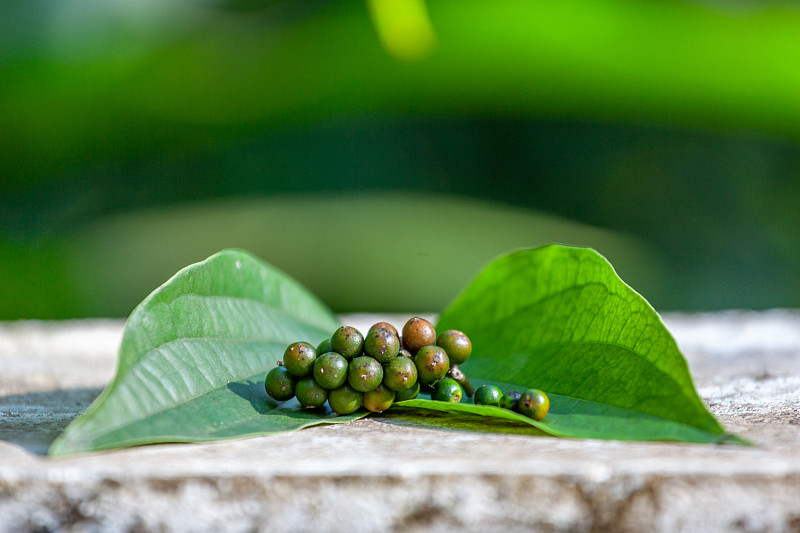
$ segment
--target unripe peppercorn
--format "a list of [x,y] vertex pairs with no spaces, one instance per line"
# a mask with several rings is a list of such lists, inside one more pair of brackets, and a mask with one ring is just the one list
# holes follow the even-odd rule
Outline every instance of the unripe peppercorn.
[[409,351],[413,356],[422,347],[434,345],[436,340],[436,333],[432,324],[428,321],[419,317],[413,317],[404,325],[402,333],[402,339],[403,347]]
[[418,373],[417,368],[413,360],[405,357],[396,357],[387,364],[384,370],[384,384],[391,389],[395,391],[400,391],[412,388],[417,383]]
[[394,402],[396,396],[396,392],[383,385],[381,385],[373,390],[364,393],[363,402],[363,406],[367,409],[373,412],[381,412],[389,408]]
[[463,333],[457,330],[448,330],[443,332],[437,337],[436,344],[441,347],[447,352],[451,365],[461,365],[471,356],[472,347],[470,339]]
[[344,357],[335,352],[329,352],[317,358],[314,364],[313,371],[313,375],[316,382],[322,387],[328,389],[334,389],[343,385],[347,378],[348,363]]
[[417,367],[418,373],[418,378],[421,382],[429,384],[434,383],[443,378],[446,374],[449,368],[449,361],[446,352],[441,348],[437,346],[424,346],[418,351],[414,357],[414,361]]
[[499,406],[503,393],[496,385],[484,384],[475,391],[473,398],[473,402],[477,405],[484,405]]
[[284,365],[290,373],[298,377],[303,377],[309,375],[312,371],[317,352],[313,346],[306,342],[295,342],[288,346],[284,353],[283,360]]
[[384,365],[397,356],[400,348],[400,342],[396,335],[389,330],[384,328],[378,328],[370,331],[364,340],[363,349],[365,354],[374,358]]
[[421,388],[419,383],[417,383],[409,389],[401,390],[396,392],[395,402],[400,402],[406,400],[410,400],[415,398],[419,395]]
[[356,390],[360,392],[366,392],[375,389],[382,381],[384,377],[384,370],[380,363],[374,358],[367,356],[360,356],[355,358],[349,363],[348,372],[348,383]]
[[316,351],[317,354],[322,354],[327,353],[333,351],[330,338],[324,340],[317,346]]
[[342,326],[335,331],[331,338],[331,345],[333,350],[349,360],[361,354],[363,343],[363,337],[357,329],[351,326]]
[[302,406],[311,408],[320,407],[327,401],[328,395],[328,390],[318,385],[312,376],[308,376],[298,381],[295,387],[295,395]]
[[294,390],[297,378],[287,371],[284,366],[277,366],[271,370],[266,376],[265,381],[265,389],[269,396],[278,401],[285,401],[294,397]]
[[374,330],[379,329],[386,329],[390,331],[399,340],[400,336],[396,328],[391,324],[387,322],[379,322],[370,327],[368,333]]
[[463,396],[463,390],[460,384],[452,378],[444,378],[438,383],[432,396],[433,400],[455,403],[459,403]]
[[518,409],[521,414],[538,421],[544,419],[549,409],[549,398],[541,391],[537,389],[528,389],[520,397],[518,405]]
[[333,411],[340,415],[351,414],[363,406],[363,393],[357,391],[345,383],[343,386],[329,391],[328,396],[328,403]]
[[521,396],[521,393],[514,391],[509,391],[502,396],[499,406],[502,408],[515,411],[518,411],[518,403]]

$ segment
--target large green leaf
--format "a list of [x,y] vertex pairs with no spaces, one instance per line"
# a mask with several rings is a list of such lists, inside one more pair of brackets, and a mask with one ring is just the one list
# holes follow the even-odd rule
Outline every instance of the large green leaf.
[[50,447],[50,456],[160,442],[197,442],[289,431],[321,423],[345,422],[362,417],[364,413],[338,417],[326,412],[301,410],[295,401],[279,405],[266,397],[263,384],[265,374],[280,359],[287,344],[302,339],[317,343],[339,326],[330,311],[298,283],[276,269],[241,251],[227,250],[182,270],[143,301],[132,313],[125,327],[115,377],[99,397]]
[[712,442],[728,439],[724,430],[704,406],[694,388],[686,361],[658,315],[642,297],[620,280],[609,263],[594,250],[556,246],[520,251],[500,258],[485,269],[441,316],[437,330],[458,329],[467,332],[473,343],[473,354],[462,370],[471,377],[545,390],[551,397],[551,413],[539,424],[501,409],[466,404],[444,407],[436,402],[418,400],[403,405],[419,408],[451,410],[526,422],[554,435],[575,437]]

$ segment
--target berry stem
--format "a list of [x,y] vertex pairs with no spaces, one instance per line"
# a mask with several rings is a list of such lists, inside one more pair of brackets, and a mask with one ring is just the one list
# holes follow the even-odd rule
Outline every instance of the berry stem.
[[459,383],[462,387],[466,395],[471,398],[475,392],[475,388],[463,372],[457,366],[453,366],[448,370],[447,375]]

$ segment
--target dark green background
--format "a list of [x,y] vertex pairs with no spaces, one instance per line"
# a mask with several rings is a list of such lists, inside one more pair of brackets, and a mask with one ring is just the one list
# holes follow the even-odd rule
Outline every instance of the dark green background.
[[555,242],[591,246],[608,256],[623,278],[660,310],[789,307],[800,306],[797,273],[800,266],[800,68],[800,13],[790,5],[770,2],[507,2],[436,0],[427,3],[438,46],[428,56],[408,63],[382,49],[365,3],[337,1],[133,2],[14,0],[0,7],[0,318],[123,316],[152,289],[181,267],[230,246],[246,248],[298,278],[337,311],[438,311],[493,257],[509,249]]

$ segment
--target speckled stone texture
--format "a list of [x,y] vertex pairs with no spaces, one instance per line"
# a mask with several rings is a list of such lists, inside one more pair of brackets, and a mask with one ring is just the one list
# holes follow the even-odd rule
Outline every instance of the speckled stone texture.
[[[138,532],[143,531],[325,532],[422,531],[506,532],[523,531],[800,532],[800,312],[774,311],[757,313],[732,312],[697,315],[669,315],[664,318],[687,357],[701,396],[725,427],[756,443],[752,447],[572,440],[527,435],[447,431],[390,421],[378,416],[345,425],[316,427],[290,434],[211,444],[151,446],[56,460],[41,456],[54,436],[93,400],[113,374],[122,326],[121,321],[25,322],[0,324],[0,440],[0,517],[0,531]],[[365,331],[370,324],[384,318],[400,326],[407,317],[351,315],[341,319]]]

